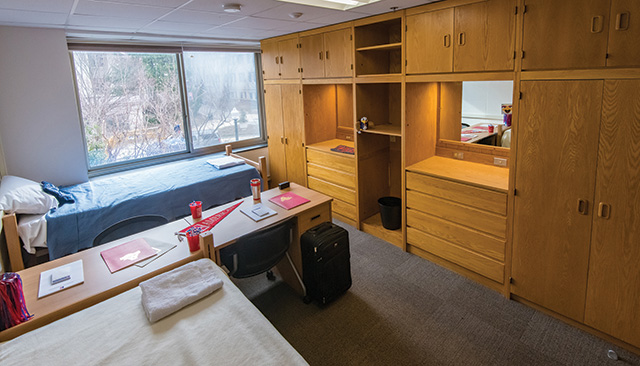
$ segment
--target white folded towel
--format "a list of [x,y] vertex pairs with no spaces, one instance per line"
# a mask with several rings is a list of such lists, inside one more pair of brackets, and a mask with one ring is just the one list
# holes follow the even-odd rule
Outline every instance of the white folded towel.
[[202,259],[187,264],[173,270],[157,276],[139,284],[142,291],[142,304],[147,317],[151,323],[155,322],[208,295],[222,287],[223,281],[216,276],[214,268],[215,264],[210,259]]

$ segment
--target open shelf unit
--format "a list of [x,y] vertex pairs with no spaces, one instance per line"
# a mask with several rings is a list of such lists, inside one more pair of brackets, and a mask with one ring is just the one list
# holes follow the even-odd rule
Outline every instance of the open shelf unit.
[[355,66],[356,76],[386,74],[397,74],[402,72],[402,18],[398,18],[376,23],[363,25],[355,27]]

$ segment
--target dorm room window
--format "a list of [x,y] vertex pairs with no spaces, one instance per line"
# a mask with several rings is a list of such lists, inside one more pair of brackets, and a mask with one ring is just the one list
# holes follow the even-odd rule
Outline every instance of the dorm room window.
[[254,52],[227,52],[168,50],[158,49],[148,50],[126,49],[98,50],[86,47],[70,47],[73,63],[89,170],[97,172],[170,160],[184,156],[221,151],[224,145],[231,143],[236,148],[265,142],[260,104],[259,82],[256,76],[259,59]]

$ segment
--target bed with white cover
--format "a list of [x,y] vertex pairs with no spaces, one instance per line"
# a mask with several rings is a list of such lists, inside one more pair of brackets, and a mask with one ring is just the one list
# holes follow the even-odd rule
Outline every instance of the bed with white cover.
[[0,365],[100,365],[104,364],[123,365],[307,365],[305,361],[227,277],[219,267],[215,266],[216,275],[224,282],[222,288],[202,299],[152,324],[147,319],[141,301],[141,288],[137,287],[112,298],[9,341],[0,344]]

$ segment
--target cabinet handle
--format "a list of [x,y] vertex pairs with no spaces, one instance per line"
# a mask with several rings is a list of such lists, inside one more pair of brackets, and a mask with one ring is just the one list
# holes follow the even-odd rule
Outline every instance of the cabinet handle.
[[445,48],[449,48],[451,44],[451,35],[447,34],[445,35],[444,36],[444,46]]
[[577,206],[577,212],[583,215],[587,215],[588,213],[588,200],[578,199]]
[[329,58],[329,51],[326,51],[325,55],[325,59],[328,60]]
[[321,52],[319,52],[319,59],[322,60],[323,58],[323,53]]
[[602,32],[603,28],[603,16],[594,16],[592,19],[591,29],[591,33],[598,33]]
[[280,64],[283,64],[283,56],[280,56]]
[[288,139],[286,136],[284,139],[284,143],[288,145]]
[[281,136],[281,143],[284,144],[284,136]]
[[603,202],[601,202],[599,203],[598,212],[598,217],[605,219],[609,219],[610,217],[611,211],[611,207],[610,205]]
[[458,44],[461,46],[465,45],[466,41],[466,34],[464,32],[460,32],[458,36]]
[[[616,17],[615,28],[615,30],[619,31],[623,31],[628,29],[629,25],[629,12],[625,12],[621,13],[618,13]],[[624,26],[623,24],[624,21]]]
[[277,64],[279,64],[279,59],[277,55],[275,58],[276,65]]

